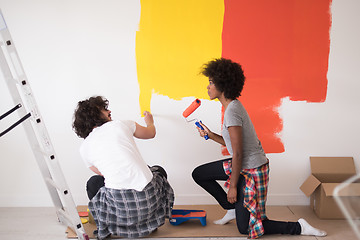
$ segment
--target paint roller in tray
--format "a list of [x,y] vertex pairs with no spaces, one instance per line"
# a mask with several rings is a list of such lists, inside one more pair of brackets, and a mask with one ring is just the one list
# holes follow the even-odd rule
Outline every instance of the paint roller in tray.
[[[183,116],[186,120],[188,122],[190,122],[196,120],[195,125],[201,129],[202,130],[204,130],[204,128],[202,127],[197,119],[187,120],[187,118],[190,115],[201,105],[201,101],[199,99],[195,99],[187,109],[183,112]],[[209,139],[208,135],[206,135],[204,136],[205,140],[207,140]],[[201,120],[200,122],[202,123]]]

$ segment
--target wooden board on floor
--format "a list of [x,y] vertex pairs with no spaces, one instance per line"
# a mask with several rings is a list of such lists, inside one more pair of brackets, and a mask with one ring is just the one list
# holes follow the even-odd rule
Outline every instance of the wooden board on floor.
[[289,208],[294,214],[300,218],[304,218],[310,224],[315,227],[326,231],[328,235],[326,238],[327,240],[344,239],[351,239],[353,240],[358,239],[348,223],[346,219],[342,220],[337,219],[333,220],[329,219],[319,219],[315,214],[313,210],[308,206],[289,206]]
[[[166,220],[164,225],[160,227],[157,231],[146,237],[148,238],[179,238],[194,237],[192,238],[201,237],[244,237],[246,240],[246,236],[239,233],[236,226],[236,221],[234,220],[225,225],[216,225],[212,221],[222,218],[226,212],[218,205],[179,205],[174,207],[174,209],[204,210],[207,212],[207,226],[202,226],[199,220],[193,219],[176,226],[170,224],[168,219]],[[297,221],[297,219],[287,206],[271,206],[267,208],[268,216],[276,220]],[[93,232],[96,228],[95,224],[86,223],[84,226],[85,230],[90,238],[94,238]],[[68,227],[67,232],[67,238],[76,238],[76,234]],[[86,211],[86,206],[79,206],[77,211]]]

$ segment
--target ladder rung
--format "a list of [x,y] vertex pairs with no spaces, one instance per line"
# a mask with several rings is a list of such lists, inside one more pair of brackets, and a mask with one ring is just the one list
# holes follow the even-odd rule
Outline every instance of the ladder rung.
[[62,191],[63,189],[55,183],[53,179],[47,178],[45,179],[46,181],[47,182],[52,186],[61,192],[64,192]]
[[57,184],[56,184],[54,180],[50,178],[45,178],[46,183],[47,182],[56,189],[62,194],[64,195],[64,196],[69,194],[69,192],[66,188],[62,187]]
[[29,113],[23,117],[13,124],[8,128],[4,131],[0,133],[0,137],[4,135],[20,124],[32,115]]
[[58,209],[57,211],[59,215],[69,223],[71,223],[67,225],[77,225],[75,224],[74,224],[70,216],[62,209]]
[[79,237],[83,237],[84,239],[88,239],[88,237],[85,231],[81,227],[82,225],[79,217],[79,222],[77,223],[72,221],[71,217],[62,209],[59,209],[57,210],[58,216],[63,217],[61,218],[64,222],[65,220],[67,223],[66,225],[72,228],[72,230],[76,232],[78,236]]
[[53,152],[49,153],[51,152],[47,152],[41,149],[40,146],[37,147],[33,150],[43,155],[44,157],[49,158],[52,160],[56,157],[55,156]]
[[21,104],[17,104],[17,105],[2,115],[0,116],[0,120],[6,117],[21,107],[23,106]]

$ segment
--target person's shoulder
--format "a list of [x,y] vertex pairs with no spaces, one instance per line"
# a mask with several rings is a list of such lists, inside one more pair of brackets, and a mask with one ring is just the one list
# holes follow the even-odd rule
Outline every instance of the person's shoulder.
[[246,111],[243,106],[241,102],[238,100],[236,99],[231,102],[230,103],[227,108],[224,114],[224,118],[226,118],[233,119],[231,118],[241,119],[243,114],[244,114],[244,111]]
[[128,124],[129,120],[131,122],[130,120],[116,119],[117,120],[113,120],[109,121],[103,125],[117,125]]
[[112,120],[104,124],[103,126],[129,126],[127,127],[134,125],[135,122],[131,120],[117,119],[116,120]]
[[243,106],[241,102],[237,99],[234,100],[230,103],[231,107],[237,107],[241,106],[242,107]]
[[113,131],[113,129],[117,128],[122,125],[121,121],[116,120],[112,120],[105,123],[100,126],[93,129],[93,130],[88,137],[89,139],[90,135],[96,135],[105,133],[111,131]]
[[122,119],[124,120],[117,120],[119,124],[123,124],[129,126],[131,126],[135,124],[135,121],[126,119]]
[[239,110],[239,109],[243,108],[243,107],[240,101],[236,99],[236,100],[231,101],[228,106],[227,108],[227,112],[231,113],[232,112],[238,112]]
[[233,100],[229,105],[229,109],[230,107],[231,111],[236,112],[240,112],[240,113],[244,111],[246,111],[245,108],[241,102],[242,101],[240,101],[237,99]]
[[135,122],[136,121],[125,119],[121,119],[123,120],[114,120],[112,121],[117,121],[113,124],[124,127],[131,129],[132,132],[134,132],[136,127]]

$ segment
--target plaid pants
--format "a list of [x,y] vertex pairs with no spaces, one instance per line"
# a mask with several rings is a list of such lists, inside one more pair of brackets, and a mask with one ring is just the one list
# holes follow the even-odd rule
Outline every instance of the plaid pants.
[[174,201],[174,195],[173,190],[164,176],[157,172],[153,172],[153,180],[145,187],[143,191],[137,191],[132,189],[120,190],[102,187],[89,203],[89,209],[93,216],[98,229],[98,237],[102,239],[111,235],[115,235],[127,238],[134,238],[143,237],[148,235],[159,227],[164,224],[166,218],[170,217]]

